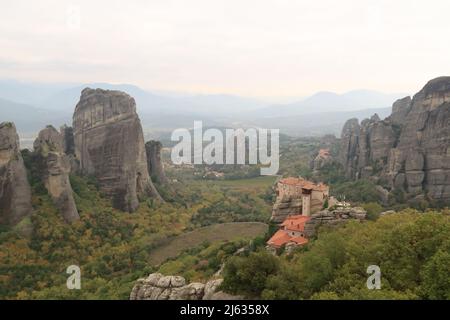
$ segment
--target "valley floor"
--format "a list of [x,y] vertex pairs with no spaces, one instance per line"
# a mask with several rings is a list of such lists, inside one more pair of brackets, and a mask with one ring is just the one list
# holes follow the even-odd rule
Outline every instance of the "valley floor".
[[235,222],[231,223],[217,224],[200,228],[190,232],[184,233],[172,239],[166,244],[160,246],[151,251],[148,260],[151,265],[158,265],[169,259],[176,257],[184,251],[198,246],[205,242],[231,241],[237,239],[252,239],[258,236],[264,235],[267,231],[268,226],[266,224],[258,222]]

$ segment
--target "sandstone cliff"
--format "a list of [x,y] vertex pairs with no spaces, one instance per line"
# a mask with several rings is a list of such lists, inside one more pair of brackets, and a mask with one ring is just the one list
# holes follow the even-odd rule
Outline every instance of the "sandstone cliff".
[[64,152],[64,138],[53,126],[48,126],[40,131],[38,136],[34,143],[34,151],[36,158],[40,163],[41,173],[42,179],[47,190],[53,201],[66,222],[70,223],[80,218],[74,201],[72,188],[70,183],[69,176],[71,169],[70,159]]
[[112,198],[114,207],[125,211],[132,212],[136,210],[139,204],[139,197],[149,195],[161,199],[154,186],[149,176],[142,127],[136,109],[135,100],[127,94],[119,91],[86,88],[82,91],[80,99],[76,107],[73,118],[73,131],[75,146],[75,154],[80,163],[80,170],[82,174],[95,176],[98,180],[101,191]]
[[219,279],[210,280],[206,284],[200,283],[194,283],[186,284],[186,280],[180,276],[164,276],[159,273],[154,273],[145,278],[138,279],[135,284],[130,295],[130,300],[231,300],[242,299],[242,297],[228,294],[218,290],[219,287],[223,280]]
[[21,153],[20,154],[19,138],[14,123],[5,122],[0,124],[0,224],[11,225],[15,225],[25,217],[29,216],[32,212],[31,199],[31,191]]
[[302,201],[301,197],[282,197],[278,196],[276,199],[272,209],[271,221],[275,223],[282,223],[288,216],[301,214],[302,208]]
[[166,185],[168,184],[168,180],[165,174],[163,166],[161,159],[161,152],[162,146],[161,142],[152,140],[146,143],[145,145],[148,164],[148,169],[151,176],[154,181],[161,184]]
[[450,77],[442,77],[429,81],[422,90],[412,98],[406,97],[394,103],[391,116],[383,120],[376,117],[362,121],[360,125],[356,119],[348,120],[343,129],[341,139],[340,161],[344,167],[348,177],[356,179],[367,177],[373,177],[388,190],[402,190],[409,198],[427,196],[430,200],[445,201],[450,201]]

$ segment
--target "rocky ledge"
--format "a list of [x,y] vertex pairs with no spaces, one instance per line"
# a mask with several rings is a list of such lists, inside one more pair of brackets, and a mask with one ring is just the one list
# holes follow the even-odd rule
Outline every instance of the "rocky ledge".
[[310,219],[305,225],[305,235],[309,238],[315,235],[318,227],[324,225],[336,225],[352,219],[362,221],[366,219],[366,212],[363,208],[359,207],[346,207],[342,206],[323,210],[311,215]]
[[146,278],[142,278],[137,280],[130,294],[130,300],[228,300],[243,299],[239,296],[234,296],[218,290],[219,287],[223,280],[221,279],[214,279],[209,281],[205,284],[197,282],[193,282],[187,285],[185,278],[178,276],[164,276],[159,273],[153,273]]

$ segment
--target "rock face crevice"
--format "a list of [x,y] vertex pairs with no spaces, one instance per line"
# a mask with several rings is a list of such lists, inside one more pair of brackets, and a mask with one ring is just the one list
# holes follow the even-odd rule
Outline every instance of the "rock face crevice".
[[139,204],[139,197],[151,196],[161,199],[153,185],[147,169],[147,160],[142,128],[136,109],[135,100],[126,93],[118,91],[86,88],[82,91],[80,99],[76,107],[73,118],[73,131],[76,157],[80,163],[80,170],[82,174],[95,176],[98,181],[101,192],[107,196],[111,197],[115,208],[125,211],[132,212],[136,210]]
[[14,124],[9,122],[0,123],[0,225],[15,225],[20,222],[23,218],[30,216],[32,212],[31,197],[31,189],[27,178],[27,174],[22,156],[20,152],[19,138]]
[[425,195],[430,199],[440,201],[450,201],[450,77],[440,77],[428,82],[423,89],[412,98],[408,97],[396,101],[393,105],[391,115],[382,121],[376,117],[362,121],[360,125],[357,119],[349,119],[343,129],[341,137],[340,160],[345,169],[347,177],[355,179],[370,177],[374,177],[383,182],[385,188],[389,190],[400,190],[406,193],[410,198]]
[[163,166],[161,159],[161,153],[162,145],[160,141],[150,140],[145,145],[148,164],[148,169],[152,179],[156,182],[163,185],[167,185],[169,182],[165,174]]
[[73,128],[65,125],[60,128],[60,132],[62,136],[63,142],[63,151],[69,159],[71,168],[71,173],[75,174],[79,174],[80,172],[80,167],[78,159],[76,158],[75,149],[75,144],[73,132]]
[[71,171],[71,165],[69,157],[64,152],[65,148],[63,135],[58,132],[53,126],[47,126],[45,129],[41,130],[33,145],[36,158],[40,163],[40,167],[44,169],[41,173],[42,179],[47,190],[53,201],[66,222],[70,223],[80,219],[73,196],[73,191],[70,182],[69,175]]

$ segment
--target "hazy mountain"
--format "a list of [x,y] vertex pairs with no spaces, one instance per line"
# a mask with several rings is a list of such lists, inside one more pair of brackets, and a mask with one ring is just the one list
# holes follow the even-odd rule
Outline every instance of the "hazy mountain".
[[295,103],[284,105],[276,105],[268,107],[261,111],[261,115],[266,116],[285,116],[307,114],[326,112],[355,111],[366,109],[385,108],[392,106],[394,101],[407,95],[408,94],[386,94],[374,91],[366,90],[355,90],[342,94],[338,94],[331,92],[319,92],[301,101]]
[[42,84],[25,83],[8,80],[0,81],[0,97],[9,100],[36,106],[43,109],[56,110],[64,112],[73,112],[74,108],[80,97],[81,91],[86,87],[107,89],[112,90],[118,90],[126,92],[136,99],[138,113],[161,114],[172,114],[177,115],[185,113],[201,115],[213,114],[224,115],[238,113],[257,109],[266,105],[262,102],[254,99],[225,94],[211,94],[191,95],[182,93],[178,94],[173,92],[155,92],[144,90],[136,86],[127,84],[92,83],[71,85],[65,84]]
[[249,123],[249,124],[266,128],[275,129],[280,129],[281,133],[292,136],[321,136],[327,134],[333,134],[339,138],[343,126],[348,118],[357,118],[360,120],[371,117],[373,114],[377,113],[382,119],[388,116],[391,112],[391,108],[390,108],[368,109],[352,111],[330,112],[313,113],[309,114],[297,115],[282,117],[263,117],[255,119]]
[[19,103],[38,106],[45,100],[49,97],[63,90],[74,86],[74,84],[60,83],[43,83],[21,82],[14,80],[0,80],[0,98],[1,98]]
[[18,103],[0,98],[0,122],[7,121],[14,122],[19,131],[27,133],[35,132],[45,127],[46,125],[51,124],[58,126],[64,123],[71,123],[71,116],[67,113],[55,111],[51,111],[24,104]]

